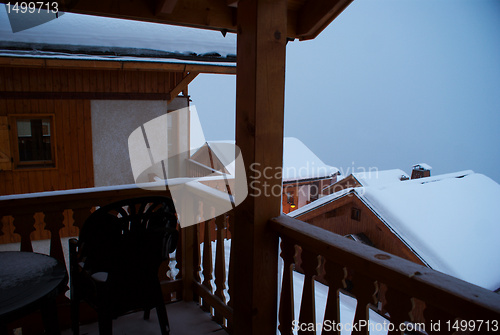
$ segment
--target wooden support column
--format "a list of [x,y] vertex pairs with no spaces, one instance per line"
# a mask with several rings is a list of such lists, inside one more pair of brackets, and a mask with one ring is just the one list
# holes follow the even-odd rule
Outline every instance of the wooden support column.
[[236,144],[240,147],[246,170],[249,194],[243,203],[236,207],[233,240],[234,258],[234,297],[234,334],[276,334],[277,313],[278,239],[268,228],[268,220],[281,214],[281,177],[283,146],[284,99],[287,16],[286,0],[241,0],[238,4],[238,21],[236,111]]

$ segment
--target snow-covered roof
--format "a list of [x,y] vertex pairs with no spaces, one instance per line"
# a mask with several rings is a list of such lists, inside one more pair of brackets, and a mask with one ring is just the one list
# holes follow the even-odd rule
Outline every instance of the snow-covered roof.
[[391,170],[383,170],[381,171],[377,170],[353,173],[353,175],[359,183],[363,186],[378,186],[383,185],[394,182],[401,182],[402,177],[409,179],[409,177],[403,170],[399,169],[393,169]]
[[318,157],[303,143],[299,139],[292,137],[284,137],[283,170],[283,182],[308,179],[325,178],[334,175],[340,171],[335,167],[330,166],[326,164]]
[[348,189],[323,197],[287,215],[295,217],[336,200],[347,194],[354,194],[359,198],[405,243],[429,266],[434,269],[494,291],[500,287],[500,245],[497,240],[500,235],[500,222],[493,209],[497,208],[500,200],[500,185],[486,176],[468,171],[460,172],[382,185]]
[[[290,137],[284,137],[283,171],[283,182],[291,181],[312,179],[329,177],[339,172],[337,168],[325,164],[304,144],[296,138]],[[219,158],[228,161],[232,161],[227,157],[227,153],[223,154],[217,149],[218,145],[226,143],[235,145],[235,140],[229,140],[227,141],[209,141],[207,142],[210,147]],[[233,165],[226,167],[231,175],[234,168]]]
[[194,61],[225,62],[230,66],[235,64],[236,58],[236,35],[228,34],[224,37],[220,32],[161,24],[70,13],[65,13],[56,19],[31,28],[13,33],[8,15],[4,6],[0,6],[0,55],[27,57],[38,57],[65,58],[92,55],[92,59],[123,60],[119,57],[137,57],[145,60],[149,59],[179,61],[187,63]]

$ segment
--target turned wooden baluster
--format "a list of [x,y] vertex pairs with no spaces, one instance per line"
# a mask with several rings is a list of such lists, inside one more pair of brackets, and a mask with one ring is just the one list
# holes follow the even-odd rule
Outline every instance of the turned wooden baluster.
[[393,330],[389,332],[389,335],[400,335],[405,333],[400,330],[400,325],[404,324],[406,320],[407,321],[413,321],[411,313],[413,306],[410,296],[401,292],[388,286],[385,295],[386,304],[384,309],[388,312],[390,317],[390,322],[394,325]]
[[[233,285],[234,279],[234,261],[232,243],[232,238],[231,243],[229,259],[228,280],[228,288],[227,292],[229,296],[229,300],[227,303],[228,306],[233,307],[232,292]],[[226,232],[229,240],[233,234],[234,222],[234,210],[232,210],[227,213],[227,227]],[[229,333],[232,333],[233,325],[228,319],[227,324],[227,329]]]
[[[170,267],[170,255],[167,255],[168,258],[161,263],[158,270],[158,277],[161,284],[163,284],[167,282],[173,280],[169,277],[169,273],[173,278],[172,272],[172,270]],[[172,292],[167,292],[163,291],[163,297],[165,302],[170,302],[172,299]]]
[[[216,244],[216,251],[215,274],[215,283],[216,287],[215,294],[222,302],[226,303],[226,299],[224,294],[226,278],[225,259],[224,241],[225,241],[224,235],[226,220],[226,215],[224,214],[218,216],[215,220],[217,237]],[[223,322],[223,318],[221,314],[216,310],[214,314],[214,320],[220,324]]]
[[294,303],[293,280],[293,274],[295,250],[295,244],[285,238],[282,238],[281,245],[281,253],[280,255],[283,260],[283,274],[280,298],[279,317],[279,324],[278,328],[281,334],[286,335],[292,334],[292,322],[294,318]]
[[200,283],[201,283],[201,265],[200,244],[201,246],[200,237],[200,225],[196,225],[192,232],[193,234],[194,246],[193,255],[193,259],[194,269],[193,267],[194,274],[194,278],[195,282]]
[[[345,272],[344,267],[328,260],[324,259],[325,278],[328,284],[329,288],[326,307],[325,312],[324,320],[329,322],[333,321],[336,324],[340,323],[340,305],[339,290],[344,288],[344,284]],[[323,335],[328,334],[340,334],[340,331],[336,327],[332,327],[329,329],[323,330],[321,334]]]
[[[176,277],[172,274],[174,269],[170,267],[171,257],[170,253],[167,257],[167,259],[161,263],[159,269],[158,273],[160,282],[164,282],[173,280]],[[168,296],[166,301],[170,301],[169,297]]]
[[11,229],[13,229],[13,223],[12,225],[13,218],[11,215],[7,215],[3,216],[0,215],[0,236],[4,236],[4,238],[0,240],[0,242],[7,243],[12,243],[13,234],[11,233]]
[[413,306],[412,313],[413,322],[420,323],[425,323],[425,319],[423,314],[425,307],[425,302],[421,300],[416,298],[412,298],[412,302]]
[[194,268],[195,273],[194,277],[196,282],[201,283],[202,264],[201,255],[201,241],[203,241],[202,230],[201,232],[201,227],[203,227],[203,233],[204,231],[204,225],[205,227],[203,208],[203,204],[200,200],[198,203],[198,210],[196,230],[194,239],[195,243],[195,250],[193,254],[194,260],[195,270]]
[[455,319],[452,315],[451,315],[431,305],[427,304],[423,314],[425,318],[425,330],[429,335],[437,334],[441,335],[442,334],[446,335],[447,334],[452,334],[455,332],[447,325],[447,321],[451,321],[452,325]]
[[[363,323],[367,324],[369,320],[369,309],[371,305],[376,301],[375,297],[377,289],[374,280],[359,274],[354,274],[352,280],[352,288],[351,292],[355,295],[357,302],[354,323],[353,325],[357,325],[356,329],[353,328],[352,335],[357,335],[368,334],[368,327],[360,327]],[[362,323],[361,320],[365,320]]]
[[226,213],[226,227],[225,234],[226,234],[225,238],[229,241],[232,237],[232,229],[234,221],[234,211],[232,210]]
[[183,248],[182,243],[183,239],[183,235],[185,232],[182,228],[181,230],[179,224],[178,226],[179,236],[178,243],[176,251],[176,265],[175,267],[177,274],[174,278],[173,276],[172,279],[181,279],[182,275],[182,252]]
[[21,240],[20,251],[33,252],[33,248],[32,247],[30,234],[35,230],[34,226],[35,222],[34,213],[24,213],[22,214],[14,214],[13,217],[14,233],[21,235]]
[[50,255],[58,260],[63,263],[65,262],[63,250],[60,235],[60,229],[64,227],[64,219],[63,211],[47,211],[44,216],[45,228],[46,230],[50,231],[51,236],[50,249]]
[[73,209],[73,226],[78,228],[80,232],[86,219],[90,216],[92,207],[85,207],[83,208],[79,208]]
[[[316,254],[302,248],[301,258],[302,262],[301,266],[304,273],[304,284],[300,309],[299,320],[300,324],[316,324],[315,315],[315,299],[314,276],[317,275],[317,270],[319,266],[319,258]],[[316,332],[311,330],[299,330],[299,335],[306,334],[316,335]]]
[[[204,279],[202,284],[206,287],[209,292],[212,293],[213,289],[211,282],[212,276],[212,251],[210,235],[211,226],[213,225],[213,219],[205,221],[204,234],[203,259],[203,273]],[[211,310],[210,306],[204,299],[202,304],[203,310],[209,311]]]
[[233,307],[232,294],[233,282],[234,278],[233,278],[234,261],[232,243],[232,239],[231,237],[233,233],[234,225],[234,210],[232,210],[227,213],[227,230],[226,228],[228,238],[231,241],[229,265],[228,276],[228,288],[227,292],[229,296],[229,301],[227,302],[228,306]]

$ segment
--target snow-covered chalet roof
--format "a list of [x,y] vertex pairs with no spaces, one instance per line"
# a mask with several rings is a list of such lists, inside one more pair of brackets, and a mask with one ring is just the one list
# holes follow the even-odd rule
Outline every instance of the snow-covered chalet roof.
[[339,170],[335,167],[330,166],[326,164],[317,156],[302,142],[298,139],[293,137],[284,137],[283,170],[283,182],[301,180],[324,178],[329,177],[339,172]]
[[353,173],[353,175],[359,183],[363,186],[372,186],[383,185],[394,182],[401,182],[401,178],[404,177],[409,180],[409,177],[403,170],[399,169],[393,169],[391,170],[384,170],[380,171],[378,170],[362,172]]
[[[304,144],[296,138],[290,137],[286,137],[284,138],[283,175],[283,182],[298,181],[312,179],[325,178],[334,175],[340,171],[336,168],[325,164]],[[235,141],[208,141],[207,143],[217,156],[219,153],[217,149],[217,144],[224,143],[235,144]],[[232,166],[228,166],[228,171],[231,173]],[[227,157],[223,157],[226,161],[230,161]]]
[[460,172],[381,185],[347,189],[324,197],[288,214],[294,218],[323,206],[349,194],[353,194],[363,201],[387,226],[431,268],[488,289],[493,290],[500,288],[500,245],[497,240],[500,235],[500,222],[494,210],[498,206],[500,199],[500,185],[487,176],[469,171]]
[[169,25],[128,20],[69,13],[65,13],[57,18],[37,26],[14,33],[4,5],[0,5],[0,56],[36,57],[66,59],[119,60],[167,61],[175,63],[218,62],[226,66],[235,66],[236,56],[236,35],[228,34],[224,37],[221,32]]

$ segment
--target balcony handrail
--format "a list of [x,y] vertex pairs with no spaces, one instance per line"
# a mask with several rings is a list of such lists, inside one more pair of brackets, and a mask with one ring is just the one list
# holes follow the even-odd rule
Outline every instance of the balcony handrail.
[[282,238],[286,238],[292,243],[298,245],[304,250],[323,257],[327,260],[343,265],[357,274],[380,281],[389,287],[405,294],[410,297],[416,298],[450,315],[467,320],[500,320],[500,295],[496,293],[437,271],[401,258],[372,247],[359,243],[312,225],[290,217],[284,215],[270,220],[270,227]]
[[28,207],[31,212],[46,211],[52,208],[59,209],[63,202],[67,208],[94,206],[97,205],[94,200],[99,199],[112,201],[124,198],[143,195],[149,192],[165,192],[170,193],[169,188],[178,185],[188,182],[191,187],[185,189],[195,192],[197,197],[215,205],[222,201],[227,200],[227,195],[220,191],[207,187],[194,178],[174,178],[167,180],[159,180],[147,183],[119,185],[52,191],[21,194],[6,195],[0,196],[0,217],[20,212],[25,212]]
[[[8,195],[0,196],[0,216],[5,216],[28,210],[31,212],[44,211],[61,208],[62,203],[68,209],[98,205],[95,199],[99,199],[112,201],[119,198],[138,196],[143,195],[148,192],[147,187],[160,187],[159,183],[148,183],[146,184],[133,184],[85,188],[32,193]],[[166,185],[162,185],[164,190]]]

